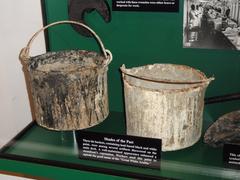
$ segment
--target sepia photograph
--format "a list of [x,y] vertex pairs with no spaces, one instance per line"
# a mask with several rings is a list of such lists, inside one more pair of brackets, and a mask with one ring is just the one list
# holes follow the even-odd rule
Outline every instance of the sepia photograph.
[[216,49],[225,49],[240,50],[240,0],[184,0],[184,8],[183,31],[183,47],[188,48],[193,48]]

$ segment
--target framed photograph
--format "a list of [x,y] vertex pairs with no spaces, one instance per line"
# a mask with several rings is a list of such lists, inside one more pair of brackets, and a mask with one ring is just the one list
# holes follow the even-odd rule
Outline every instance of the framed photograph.
[[217,49],[227,49],[240,50],[240,8],[238,0],[224,0],[220,1],[218,0],[212,0],[208,1],[204,0],[184,0],[184,12],[183,35],[183,46],[186,48],[194,48]]

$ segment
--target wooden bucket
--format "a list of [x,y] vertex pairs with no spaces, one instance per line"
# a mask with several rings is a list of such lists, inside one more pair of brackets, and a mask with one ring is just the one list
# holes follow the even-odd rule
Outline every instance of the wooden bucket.
[[[100,123],[109,115],[107,82],[107,75],[108,65],[112,59],[111,51],[105,49],[103,43],[93,30],[81,23],[73,21],[60,21],[48,25],[41,29],[32,36],[26,47],[22,49],[19,57],[22,62],[26,78],[29,82],[30,86],[30,93],[32,98],[35,118],[39,125],[48,129],[57,130],[77,130],[91,127]],[[34,57],[29,57],[29,51],[32,43],[39,33],[52,26],[66,23],[78,25],[86,29],[93,34],[94,37],[100,46],[102,54],[99,54],[95,52],[82,50],[74,50],[54,52],[48,52],[45,54]]]
[[162,151],[171,151],[185,148],[190,146],[197,142],[201,136],[202,124],[202,117],[204,105],[204,99],[205,91],[208,85],[213,78],[207,79],[205,75],[199,71],[187,66],[170,64],[154,64],[128,69],[126,69],[124,65],[121,68],[124,85],[125,107],[126,114],[127,134],[131,135],[155,138],[162,138]]

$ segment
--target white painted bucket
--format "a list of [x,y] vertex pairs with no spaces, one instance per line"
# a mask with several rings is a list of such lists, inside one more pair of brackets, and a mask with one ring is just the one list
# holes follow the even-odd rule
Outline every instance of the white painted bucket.
[[182,149],[191,146],[198,141],[201,135],[202,125],[202,116],[203,112],[205,91],[208,85],[213,78],[208,78],[201,72],[188,66],[169,64],[155,64],[126,69],[124,65],[121,68],[124,85],[125,107],[126,114],[127,134],[132,135],[145,137],[158,138],[162,139],[162,151],[170,151]]

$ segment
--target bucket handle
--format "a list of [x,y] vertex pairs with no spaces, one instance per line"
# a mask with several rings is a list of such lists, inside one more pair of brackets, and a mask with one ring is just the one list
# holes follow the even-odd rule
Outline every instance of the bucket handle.
[[212,77],[202,80],[196,81],[179,81],[175,80],[163,79],[162,80],[156,79],[152,79],[145,77],[141,76],[137,76],[131,73],[127,72],[127,71],[124,64],[123,63],[122,67],[120,67],[121,72],[122,71],[123,78],[125,74],[126,75],[139,79],[148,81],[153,82],[159,83],[170,84],[195,84],[208,83],[214,80],[216,78]]
[[61,24],[73,24],[78,25],[88,30],[93,36],[100,46],[102,52],[107,61],[105,62],[105,66],[109,64],[112,60],[112,52],[111,54],[110,50],[106,49],[105,48],[100,38],[91,28],[84,24],[76,21],[72,21],[64,20],[65,21],[60,21],[49,24],[46,26],[37,31],[30,39],[27,44],[27,46],[23,48],[22,49],[19,55],[19,59],[26,63],[30,58],[29,54],[30,48],[34,40],[41,32],[50,27],[53,26]]

